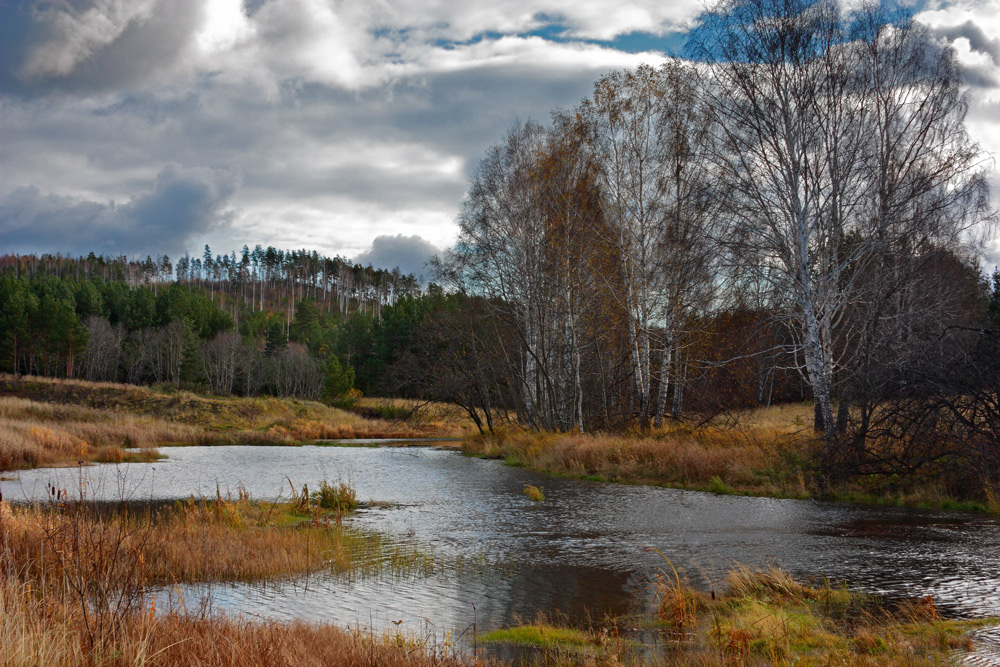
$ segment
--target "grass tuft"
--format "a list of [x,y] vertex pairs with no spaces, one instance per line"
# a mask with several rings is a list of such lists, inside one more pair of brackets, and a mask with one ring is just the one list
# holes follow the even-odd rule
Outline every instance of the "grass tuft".
[[319,490],[313,494],[313,501],[322,508],[342,512],[351,511],[358,508],[358,502],[355,489],[346,482],[342,481],[332,484],[323,479]]
[[531,500],[537,502],[544,501],[545,497],[542,489],[536,486],[529,484],[524,484],[524,494]]

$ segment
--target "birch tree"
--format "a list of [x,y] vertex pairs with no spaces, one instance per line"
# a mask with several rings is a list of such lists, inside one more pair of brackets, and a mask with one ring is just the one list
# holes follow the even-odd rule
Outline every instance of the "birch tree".
[[[651,415],[659,427],[668,402],[671,368],[680,371],[678,351],[683,341],[684,326],[696,304],[704,304],[705,288],[711,284],[708,222],[710,166],[705,154],[712,139],[697,70],[675,59],[658,68],[644,65],[634,70],[611,73],[596,83],[592,100],[583,101],[580,113],[591,123],[591,143],[602,193],[602,228],[591,231],[617,250],[621,284],[613,286],[628,317],[629,350],[637,414],[641,426],[647,426]],[[655,371],[659,368],[658,394],[654,399]]]
[[[735,0],[718,6],[698,37],[696,53],[708,64],[712,75],[711,96],[720,143],[714,157],[725,191],[729,227],[725,241],[734,257],[744,260],[737,269],[752,273],[786,304],[801,338],[799,347],[816,406],[816,427],[833,439],[833,328],[847,300],[844,273],[866,250],[860,245],[845,256],[841,251],[851,225],[864,226],[857,181],[859,153],[852,143],[858,140],[862,113],[850,102],[851,70],[839,62],[845,37],[837,5],[831,1],[807,3],[796,0]],[[868,237],[867,229],[854,229],[861,237]]]
[[590,122],[592,129],[592,145],[599,171],[605,218],[608,222],[609,242],[618,252],[622,305],[628,316],[629,349],[638,418],[643,427],[647,426],[651,409],[652,369],[651,329],[659,307],[656,281],[659,273],[657,246],[667,210],[664,204],[666,183],[662,176],[667,167],[661,139],[662,124],[660,118],[664,93],[654,68],[644,65],[633,71],[619,71],[605,76],[595,84],[593,99],[584,101],[580,111]]
[[[721,148],[714,156],[726,187],[727,247],[742,271],[765,283],[796,325],[802,362],[816,403],[816,428],[825,432],[830,454],[836,447],[837,425],[833,419],[832,402],[837,378],[868,377],[865,359],[886,324],[902,321],[903,292],[920,255],[968,246],[970,230],[982,222],[985,209],[979,150],[965,136],[959,72],[952,51],[933,43],[921,27],[872,7],[848,13],[831,0],[812,3],[795,0],[731,0],[716,6],[696,38],[694,53],[706,63],[713,77],[710,91]],[[842,416],[847,414],[848,401],[842,401]]]

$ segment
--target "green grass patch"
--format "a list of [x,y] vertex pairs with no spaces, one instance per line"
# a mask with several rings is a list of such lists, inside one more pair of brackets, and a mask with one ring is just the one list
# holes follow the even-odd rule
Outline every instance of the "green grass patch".
[[525,625],[492,631],[480,637],[484,643],[499,643],[533,647],[542,649],[565,648],[578,648],[595,645],[595,639],[587,633],[581,630],[570,628],[563,628],[542,624],[537,625]]
[[731,495],[735,492],[731,487],[722,480],[719,476],[714,476],[709,482],[706,488],[707,491],[720,495]]

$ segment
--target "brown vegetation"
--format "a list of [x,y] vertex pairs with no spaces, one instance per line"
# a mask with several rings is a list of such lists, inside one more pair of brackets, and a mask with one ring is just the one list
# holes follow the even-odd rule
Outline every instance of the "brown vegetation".
[[[338,573],[379,571],[400,574],[432,568],[432,557],[401,546],[381,535],[341,525],[342,508],[323,509],[320,492],[310,500],[302,493],[291,503],[262,503],[244,499],[233,501],[221,499],[180,502],[159,507],[93,503],[60,500],[40,506],[8,508],[1,525],[5,559],[21,573],[43,582],[73,579],[82,561],[85,579],[96,581],[111,575],[122,581],[138,577],[137,585],[208,581],[249,581],[281,578],[318,571]],[[53,496],[63,497],[64,491],[53,490]]]
[[832,482],[815,463],[815,453],[823,441],[811,428],[813,406],[804,403],[722,414],[704,423],[670,420],[662,428],[635,433],[615,434],[543,433],[515,430],[466,437],[462,450],[472,455],[503,459],[508,463],[555,474],[599,480],[656,484],[716,492],[803,498],[814,497],[849,501],[1000,512],[1000,503],[994,489],[987,484],[975,493],[962,493],[929,468],[926,474],[903,477],[876,475]]
[[466,438],[463,447],[466,452],[482,456],[504,458],[510,463],[563,475],[670,485],[719,491],[726,489],[768,495],[808,495],[802,466],[797,463],[798,452],[805,453],[814,434],[809,427],[810,408],[802,405],[779,407],[722,418],[700,426],[675,421],[647,433],[615,435],[605,434],[540,434],[524,431],[512,431]]
[[[974,646],[968,635],[970,629],[997,622],[993,620],[959,621],[941,619],[930,597],[888,606],[882,599],[842,588],[832,588],[825,580],[818,586],[800,583],[777,567],[759,569],[737,566],[725,576],[720,591],[695,592],[674,572],[659,579],[660,606],[657,625],[666,632],[668,652],[677,664],[932,665],[950,663],[956,655],[970,651]],[[685,600],[685,613],[677,614],[677,599]]]
[[340,526],[340,512],[323,512],[302,493],[291,503],[278,505],[238,500],[191,501],[154,509],[63,500],[63,491],[53,490],[54,500],[42,506],[12,508],[0,500],[0,665],[112,665],[125,664],[286,665],[459,664],[459,660],[428,644],[398,633],[381,636],[302,622],[258,622],[239,617],[157,609],[145,592],[150,585],[174,582],[271,579],[312,571],[356,572],[377,570],[401,573],[430,566],[430,558],[399,547],[383,536]]
[[155,456],[149,452],[126,452],[130,448],[146,449],[172,445],[272,445],[295,444],[318,439],[425,437],[439,435],[460,435],[463,427],[454,419],[449,420],[445,413],[429,413],[429,418],[406,420],[373,419],[315,402],[292,399],[265,398],[207,397],[185,391],[161,390],[130,385],[30,377],[17,379],[0,375],[0,470],[71,463],[78,461],[117,461]]
[[445,654],[430,644],[397,633],[381,635],[304,622],[260,622],[241,617],[171,613],[163,615],[144,610],[125,619],[112,641],[96,649],[89,644],[78,608],[35,596],[28,584],[12,585],[5,583],[0,591],[0,612],[5,620],[0,626],[0,663],[7,665],[195,665],[237,667],[247,666],[334,665],[346,667],[380,665],[444,666],[468,664],[474,661]]

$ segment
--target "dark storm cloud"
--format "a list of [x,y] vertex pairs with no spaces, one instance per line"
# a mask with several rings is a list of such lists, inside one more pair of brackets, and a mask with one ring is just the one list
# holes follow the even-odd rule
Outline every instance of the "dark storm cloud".
[[395,236],[383,235],[375,238],[370,249],[357,255],[353,260],[357,263],[388,269],[398,268],[403,274],[412,274],[420,278],[427,274],[426,264],[431,258],[439,253],[441,250],[419,236],[405,236],[401,234]]
[[980,25],[970,20],[960,25],[935,28],[933,32],[937,36],[952,41],[959,38],[966,38],[969,42],[971,49],[987,54],[991,57],[995,65],[1000,65],[1000,37],[995,35],[991,37],[986,34]]
[[153,3],[134,0],[106,0],[99,2],[81,2],[67,3],[45,2],[32,3],[0,2],[0,87],[7,94],[31,97],[56,92],[82,94],[118,90],[140,83],[147,84],[167,73],[180,61],[203,17],[201,0],[175,0]]
[[969,20],[959,25],[949,26],[940,26],[932,29],[933,34],[939,38],[951,42],[963,38],[968,40],[970,50],[990,56],[990,63],[964,64],[962,72],[962,78],[964,83],[974,89],[995,89],[999,83],[996,68],[1000,66],[1000,38],[988,36],[979,24]]
[[43,193],[34,187],[19,188],[0,199],[0,245],[5,251],[26,253],[59,252],[82,254],[92,251],[109,255],[158,253],[177,254],[184,251],[192,236],[225,224],[229,216],[224,207],[238,188],[238,178],[233,173],[203,168],[184,168],[170,163],[158,174],[151,191],[134,197],[124,204],[78,201],[62,196]]

